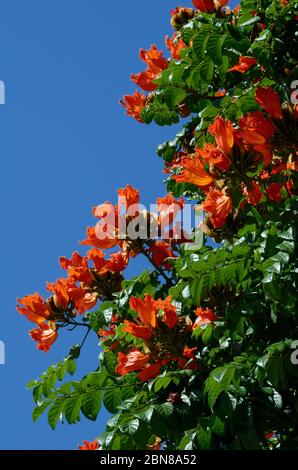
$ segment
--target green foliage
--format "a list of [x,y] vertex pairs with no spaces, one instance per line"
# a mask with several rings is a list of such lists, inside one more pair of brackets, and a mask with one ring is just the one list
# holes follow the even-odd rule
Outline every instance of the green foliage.
[[[49,369],[38,379],[29,383],[36,405],[32,415],[35,421],[47,410],[49,424],[54,430],[59,420],[71,424],[78,422],[83,414],[88,420],[96,420],[102,405],[112,414],[105,431],[99,438],[102,450],[144,449],[161,442],[164,449],[298,449],[298,402],[297,398],[298,368],[291,359],[293,343],[297,337],[297,288],[298,198],[294,190],[292,196],[276,204],[268,204],[261,210],[249,203],[245,208],[243,222],[230,232],[225,233],[224,241],[215,246],[206,240],[200,249],[189,251],[182,245],[171,271],[171,287],[159,279],[157,271],[142,273],[131,280],[122,281],[122,290],[86,317],[92,330],[108,329],[108,339],[103,341],[99,368],[79,381],[62,382],[67,374],[73,375],[80,348],[74,348],[69,357]],[[282,7],[279,0],[242,0],[240,13],[220,14],[198,14],[178,30],[187,47],[181,53],[181,60],[174,60],[155,82],[158,86],[142,112],[142,119],[146,124],[170,125],[189,115],[188,120],[174,138],[158,147],[158,154],[168,166],[185,150],[189,153],[213,139],[207,131],[216,116],[221,115],[235,122],[244,114],[261,109],[255,99],[256,83],[263,86],[273,85],[280,95],[286,97],[292,81],[297,79],[298,41],[297,3],[292,0]],[[136,321],[136,313],[128,306],[131,296],[143,298],[146,293],[157,299],[171,296],[180,319],[185,320],[182,339],[189,350],[194,350],[196,369],[190,361],[178,368],[177,357],[161,364],[160,375],[143,383],[135,370],[121,376],[116,371],[119,353],[143,345],[142,341],[123,330],[123,320]],[[167,188],[177,197],[182,195],[200,202],[205,194],[195,186],[168,179]],[[240,55],[257,58],[257,63],[244,74],[228,70],[238,63]],[[198,307],[211,309],[217,318],[191,329],[197,318],[195,312]],[[243,201],[241,188],[235,188],[236,205],[238,209]],[[277,436],[275,444],[265,437],[272,432]],[[152,344],[148,339],[143,352],[151,352]],[[117,323],[111,331],[112,315],[117,315]],[[261,174],[261,166],[248,171]],[[226,93],[222,96],[217,92],[224,88]],[[297,188],[297,176],[293,176]]]

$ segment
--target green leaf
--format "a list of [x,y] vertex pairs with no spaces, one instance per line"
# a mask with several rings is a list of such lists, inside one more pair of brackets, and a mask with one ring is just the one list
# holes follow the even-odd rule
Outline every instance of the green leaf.
[[57,399],[51,407],[48,412],[48,422],[53,431],[56,427],[58,420],[62,418],[62,414],[66,403],[66,399]]
[[48,401],[44,401],[39,405],[35,407],[32,413],[32,418],[34,422],[43,414],[48,406],[49,406],[50,402]]
[[159,392],[162,389],[166,389],[171,382],[172,381],[172,377],[167,376],[165,377],[161,377],[157,378],[154,384],[154,390],[155,392]]
[[211,433],[211,429],[207,430],[200,426],[197,431],[197,438],[199,445],[200,449],[210,449],[211,445],[211,438],[212,434]]
[[135,420],[130,421],[127,426],[128,432],[131,435],[135,434],[138,431],[140,423],[138,419],[133,419]]
[[64,411],[65,417],[67,421],[69,424],[73,424],[79,421],[80,419],[80,413],[81,407],[84,397],[83,395],[79,395],[81,396],[76,396],[68,398],[65,399],[65,404]]
[[90,391],[85,393],[81,409],[85,417],[90,420],[95,421],[99,413],[101,407],[102,399],[102,393],[101,389],[96,391]]
[[198,33],[193,39],[193,50],[195,54],[198,59],[202,59],[204,57],[206,49],[207,42],[208,40],[208,36],[205,31],[200,33]]
[[111,413],[116,413],[121,402],[121,391],[114,382],[107,382],[107,387],[104,391],[104,404],[107,410]]
[[168,402],[165,403],[161,405],[157,405],[156,404],[155,409],[159,415],[160,414],[163,417],[168,417],[172,415],[174,410],[174,406],[172,403]]
[[164,99],[167,105],[170,109],[173,109],[183,101],[187,95],[186,91],[184,89],[180,88],[172,87],[170,87],[165,90],[164,95]]
[[74,374],[76,371],[76,364],[75,360],[71,359],[66,362],[67,366],[65,367],[67,367],[67,371],[70,375],[74,375]]

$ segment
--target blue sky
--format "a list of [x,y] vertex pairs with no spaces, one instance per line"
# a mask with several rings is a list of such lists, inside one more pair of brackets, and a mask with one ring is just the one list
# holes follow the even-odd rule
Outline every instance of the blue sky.
[[[1,291],[2,295],[0,340],[6,343],[6,365],[0,365],[0,449],[73,449],[84,439],[92,439],[105,428],[106,415],[102,412],[96,424],[83,420],[76,426],[59,425],[54,433],[43,418],[34,425],[31,420],[32,402],[31,393],[25,391],[25,385],[29,379],[35,378],[52,363],[59,361],[68,351],[69,347],[79,341],[82,334],[62,332],[58,341],[50,353],[46,354],[36,349],[27,332],[33,326],[15,311],[16,298],[37,291],[44,293],[45,282],[63,275],[58,265],[58,255],[69,256],[78,246],[78,241],[83,239],[86,225],[93,223],[91,205],[116,198],[116,189],[129,183],[141,189],[144,202],[148,204],[164,193],[162,163],[155,154],[156,145],[174,135],[174,129],[141,125],[124,115],[118,100],[122,94],[134,92],[135,86],[128,81],[130,73],[142,70],[143,66],[138,59],[139,47],[148,48],[153,42],[162,47],[164,35],[172,32],[169,23],[169,10],[177,5],[176,1],[142,0],[103,2],[96,0],[54,0],[43,2],[39,0],[11,0],[1,4],[0,27],[0,78],[6,85],[6,104],[0,107],[1,133],[0,143],[1,159],[0,185],[2,213],[1,243],[2,247]],[[97,367],[98,346],[96,336],[90,339],[79,361],[78,377]],[[128,275],[136,273],[140,266],[129,267]],[[182,1],[189,7],[191,2]]]
[[[1,4],[0,27],[0,78],[6,85],[6,104],[0,107],[1,134],[0,143],[1,160],[0,185],[2,213],[1,325],[0,336],[6,347],[6,365],[0,365],[0,449],[73,449],[84,439],[90,440],[104,430],[107,415],[103,412],[95,424],[84,419],[76,426],[59,425],[53,433],[44,417],[34,425],[31,418],[33,403],[30,392],[25,391],[25,384],[31,379],[35,378],[52,363],[58,362],[68,351],[70,347],[80,341],[83,332],[61,333],[59,340],[48,354],[38,351],[26,332],[34,326],[15,311],[16,298],[36,291],[45,294],[45,281],[63,276],[58,264],[59,255],[70,256],[84,237],[86,226],[94,223],[91,213],[91,206],[107,200],[116,200],[116,189],[129,183],[140,189],[144,204],[154,203],[156,197],[165,194],[161,161],[155,154],[156,145],[174,135],[175,129],[141,125],[124,115],[118,100],[122,95],[134,92],[135,86],[129,80],[130,73],[140,71],[144,68],[138,57],[139,47],[148,48],[153,42],[162,48],[165,34],[173,34],[169,22],[169,10],[180,4],[191,7],[192,1],[130,0],[126,2],[103,2],[96,0],[54,0],[42,2],[38,0],[11,0]],[[78,363],[78,377],[96,368],[99,349],[95,335],[89,341]],[[132,264],[126,273],[131,276],[147,265]]]

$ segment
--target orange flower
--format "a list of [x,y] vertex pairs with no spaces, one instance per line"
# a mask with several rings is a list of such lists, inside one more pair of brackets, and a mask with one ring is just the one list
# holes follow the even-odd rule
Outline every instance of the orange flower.
[[47,282],[47,290],[54,293],[54,302],[57,308],[61,309],[62,310],[66,310],[70,301],[70,298],[68,292],[69,285],[69,281],[65,278],[61,278],[54,283]]
[[161,198],[161,197],[156,200],[158,208],[159,216],[159,222],[162,231],[167,227],[172,224],[175,218],[184,206],[184,201],[182,197],[178,200],[173,197],[172,193],[168,193],[165,197]]
[[139,204],[140,196],[140,194],[138,190],[129,185],[125,185],[127,187],[118,189],[118,193],[119,197],[124,198],[125,198],[126,205],[126,209],[128,210],[130,206],[134,205]]
[[195,311],[197,318],[193,326],[193,330],[204,325],[206,325],[212,323],[212,322],[217,320],[217,317],[209,307],[205,309],[200,308],[202,307],[198,307]]
[[137,312],[140,319],[145,326],[150,327],[154,329],[156,328],[157,320],[156,315],[157,311],[154,300],[149,294],[145,294],[144,301],[136,297],[131,297],[130,300],[130,305],[129,303],[131,309]]
[[58,335],[57,331],[53,329],[47,324],[42,324],[37,328],[30,331],[29,334],[34,341],[37,341],[37,348],[43,351],[48,352],[51,346],[56,340]]
[[168,67],[168,63],[167,61],[163,56],[163,52],[158,50],[156,46],[157,45],[152,45],[149,50],[140,49],[140,54],[139,52],[140,59],[146,63],[148,67],[149,70],[157,75],[159,74]]
[[87,292],[82,299],[76,300],[75,305],[79,315],[83,314],[87,311],[91,309],[96,305],[97,301],[97,294],[93,293],[89,293]]
[[181,59],[180,55],[180,51],[184,49],[186,46],[182,38],[178,37],[178,33],[176,31],[172,37],[172,38],[167,37],[166,35],[165,42],[166,46],[169,50],[171,53],[173,59],[175,60],[179,60]]
[[131,74],[131,80],[133,81],[145,91],[153,91],[158,87],[153,82],[160,74],[164,70],[168,67],[168,63],[164,57],[162,51],[159,51],[155,45],[152,45],[150,49],[146,51],[147,50],[141,49],[140,52],[140,58],[146,63],[148,67],[146,71],[136,74]]
[[240,129],[239,133],[241,137],[246,143],[251,144],[263,144],[272,137],[275,131],[275,126],[267,119],[264,116],[261,112],[257,111],[255,112],[249,113],[241,117],[239,121],[239,125]]
[[87,285],[92,285],[93,283],[93,279],[91,275],[91,273],[88,267],[72,267],[74,268],[69,268],[68,273],[68,277],[69,283],[75,283],[78,281],[83,283]]
[[229,0],[193,0],[193,5],[194,3],[195,8],[202,12],[207,12],[211,13],[220,8],[221,8],[227,4]]
[[248,71],[251,67],[257,63],[257,61],[255,58],[246,56],[240,56],[238,64],[237,64],[229,69],[228,72],[233,71],[237,71],[241,73],[244,73]]
[[221,151],[227,155],[229,155],[234,144],[234,131],[233,127],[232,122],[228,120],[224,120],[220,115],[215,120],[212,125],[210,125],[208,129],[210,133],[214,136],[217,144]]
[[106,266],[106,260],[105,260],[103,251],[97,248],[93,248],[87,252],[87,258],[93,262],[96,269],[99,273],[100,273],[105,266]]
[[258,205],[261,201],[263,197],[263,194],[261,189],[259,185],[255,182],[251,182],[250,184],[250,188],[248,189],[246,186],[243,190],[243,193],[246,197],[249,203],[253,205]]
[[[102,249],[108,249],[113,247],[117,244],[117,240],[115,237],[114,233],[110,231],[102,232],[100,226],[98,225],[95,227],[88,227],[86,232],[87,238],[80,243],[83,245],[88,245],[96,247]],[[105,233],[105,237],[103,237],[104,232]],[[100,237],[96,236],[100,234]]]
[[152,338],[152,333],[151,329],[150,329],[145,326],[140,325],[127,320],[124,320],[124,324],[123,331],[129,333],[134,336],[138,338],[145,339],[143,340],[147,341]]
[[83,445],[79,446],[78,445],[79,450],[86,451],[94,451],[99,449],[100,447],[100,445],[97,438],[95,438],[94,441],[90,441],[92,442],[85,440],[83,441]]
[[275,119],[279,120],[283,118],[282,109],[280,99],[276,92],[274,91],[272,87],[258,87],[256,91],[256,100],[259,105],[270,115]]
[[183,369],[186,368],[191,370],[195,370],[199,368],[199,365],[198,365],[196,360],[195,353],[198,347],[190,348],[187,346],[185,346],[183,351],[182,353],[182,357],[178,358],[177,359],[179,369]]
[[267,192],[269,199],[275,202],[281,202],[282,198],[281,190],[283,189],[283,185],[281,184],[275,183],[271,183],[266,192]]
[[183,169],[179,174],[171,177],[177,182],[184,182],[193,184],[201,188],[205,188],[209,186],[213,183],[213,177],[206,171],[202,162],[197,156],[193,158],[189,156],[185,157],[182,157],[181,162]]
[[214,166],[220,170],[225,171],[229,169],[231,163],[229,158],[223,153],[221,151],[217,146],[213,144],[208,143],[204,145],[203,150],[198,147],[196,149],[196,154],[204,160],[208,165],[210,167]]
[[17,309],[19,313],[25,315],[27,319],[39,325],[43,324],[50,316],[50,312],[47,306],[44,301],[44,298],[37,293],[32,294],[34,295],[28,295],[22,298],[16,300],[25,307],[17,305]]
[[151,72],[150,70],[146,70],[146,71],[135,74],[131,74],[130,79],[134,82],[141,88],[145,91],[150,92],[154,91],[157,87],[158,86],[152,82],[157,78],[155,73]]
[[165,270],[170,270],[172,266],[171,265],[166,259],[175,257],[173,252],[171,249],[170,245],[164,241],[158,240],[151,245],[150,250],[150,251],[152,258],[153,263],[157,266],[164,266]]
[[137,371],[141,369],[148,363],[150,356],[147,354],[145,354],[140,351],[136,349],[132,349],[127,355],[125,353],[121,352],[118,353],[118,364],[115,370],[117,374],[121,375],[125,375],[132,371]]
[[164,300],[160,299],[155,302],[155,304],[158,310],[162,310],[164,313],[163,317],[163,321],[167,326],[167,327],[171,329],[178,325],[179,321],[179,318],[177,314],[177,310],[175,306],[172,303],[172,298],[173,297],[169,296]]
[[156,377],[160,374],[160,370],[161,366],[158,362],[154,364],[146,364],[146,365],[142,371],[138,373],[138,377],[142,382],[146,382]]
[[271,163],[272,159],[272,152],[271,145],[267,143],[263,143],[265,144],[260,144],[254,145],[254,147],[255,151],[260,153],[263,155],[264,165],[265,168]]
[[217,190],[211,189],[202,205],[203,210],[204,210],[210,214],[210,218],[211,222],[215,228],[220,228],[225,223],[227,216],[231,213],[232,209],[232,202],[231,198],[221,191]]
[[136,119],[138,122],[143,123],[143,121],[141,117],[141,113],[143,109],[144,109],[146,105],[147,97],[143,94],[136,90],[134,94],[132,95],[124,95],[123,100],[121,98],[120,103],[120,104],[124,106],[126,109],[126,114]]
[[73,256],[69,259],[68,259],[65,257],[60,257],[59,260],[61,268],[67,270],[71,267],[87,267],[87,262],[86,258],[82,257],[78,252],[75,252],[71,255]]
[[111,271],[115,273],[116,272],[120,272],[124,270],[127,267],[129,258],[127,253],[118,252],[112,254],[106,264],[106,268]]
[[106,202],[97,206],[93,207],[93,211],[92,212],[94,216],[95,217],[101,219],[106,219],[109,224],[110,225],[114,227],[116,226],[118,215],[118,207],[113,205],[111,202],[107,201]]

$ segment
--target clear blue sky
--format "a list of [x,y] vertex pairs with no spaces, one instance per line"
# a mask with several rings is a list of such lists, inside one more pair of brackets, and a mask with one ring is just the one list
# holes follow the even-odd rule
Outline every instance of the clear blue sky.
[[[174,129],[141,125],[124,115],[118,100],[122,94],[134,92],[135,86],[129,82],[129,73],[143,70],[143,65],[138,59],[139,47],[148,48],[153,42],[162,47],[164,35],[172,33],[169,23],[169,10],[180,4],[191,6],[191,1],[161,0],[137,0],[106,2],[95,0],[50,0],[11,0],[1,3],[0,28],[0,79],[6,84],[6,104],[0,107],[1,133],[0,143],[1,159],[1,206],[2,218],[1,321],[0,338],[6,345],[6,365],[0,365],[0,449],[73,449],[84,439],[92,439],[104,429],[106,415],[102,412],[96,424],[83,419],[77,426],[59,425],[53,433],[44,417],[34,425],[31,420],[33,402],[30,392],[25,391],[25,385],[29,379],[35,378],[52,363],[59,361],[68,351],[69,347],[79,341],[82,334],[62,332],[57,343],[48,354],[38,351],[26,332],[33,326],[15,311],[16,298],[37,291],[43,293],[46,280],[54,280],[64,274],[58,267],[58,255],[69,256],[78,246],[78,241],[83,239],[86,225],[92,224],[91,205],[116,198],[116,189],[130,183],[141,190],[145,203],[154,202],[156,197],[165,193],[163,182],[162,163],[155,154],[155,148],[161,142],[174,135]],[[79,361],[79,377],[97,366],[98,347],[96,336],[90,339]],[[141,266],[129,267],[128,275],[136,273]]]

